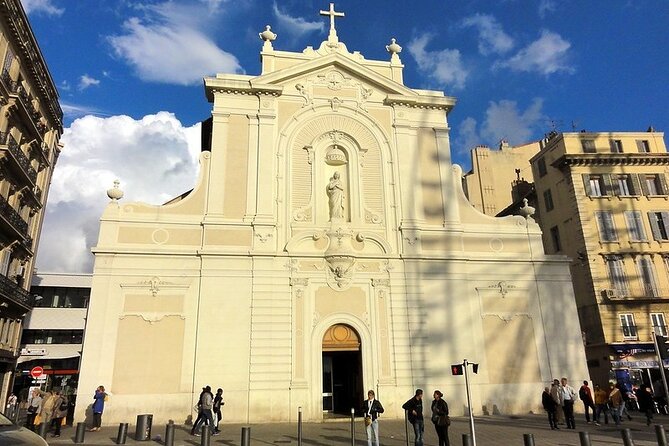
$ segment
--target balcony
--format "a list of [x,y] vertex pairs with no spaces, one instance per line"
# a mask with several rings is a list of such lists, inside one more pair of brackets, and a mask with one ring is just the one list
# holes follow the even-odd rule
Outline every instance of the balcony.
[[[4,134],[0,134],[0,143],[6,146],[5,151],[9,153],[9,158],[12,160],[17,172],[19,173],[34,187],[37,181],[37,172],[33,169],[27,156],[23,152],[16,141],[11,135],[8,135]],[[0,146],[0,151],[3,149]]]
[[4,197],[0,196],[0,218],[15,231],[18,236],[17,238],[26,238],[28,235],[28,224],[19,214],[7,201]]
[[15,93],[18,87],[18,82],[12,80],[8,70],[7,69],[3,69],[2,73],[0,76],[0,78],[6,89],[9,93]]
[[655,335],[662,336],[667,336],[667,326],[665,325],[654,325],[653,324],[652,329],[655,334]]
[[620,288],[616,289],[608,289],[602,290],[602,294],[607,300],[612,301],[639,300],[669,300],[669,288],[662,288],[650,286],[641,286],[631,287],[631,286],[624,289]]
[[34,304],[34,297],[29,292],[22,288],[15,282],[5,276],[0,274],[0,294],[5,297],[28,309],[32,308]]

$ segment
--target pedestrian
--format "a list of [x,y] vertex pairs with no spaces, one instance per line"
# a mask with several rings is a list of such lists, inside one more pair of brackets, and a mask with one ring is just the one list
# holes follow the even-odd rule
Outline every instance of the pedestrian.
[[216,418],[215,423],[215,427],[214,431],[217,433],[221,433],[218,427],[219,422],[222,420],[221,406],[225,404],[222,397],[223,390],[219,387],[215,396],[213,400],[213,413]]
[[7,417],[13,420],[15,420],[16,416],[16,410],[18,402],[17,396],[12,393],[11,393],[7,400],[6,409],[6,413]]
[[639,410],[645,414],[646,418],[646,422],[647,426],[650,426],[653,417],[654,405],[654,400],[649,388],[643,385],[635,389],[635,395],[637,399],[639,406]]
[[403,404],[402,408],[407,411],[408,420],[413,425],[415,440],[415,446],[423,446],[424,421],[423,416],[423,407],[422,405],[423,389],[416,389],[414,397],[413,397]]
[[42,399],[40,390],[36,388],[32,392],[32,397],[29,399],[28,403],[26,421],[26,427],[34,432],[35,426],[35,419],[39,412],[41,411],[43,399]]
[[376,446],[379,446],[379,414],[383,414],[384,409],[379,400],[375,399],[375,393],[373,390],[369,390],[367,394],[368,396],[367,400],[364,400],[361,407],[365,422],[367,438],[367,445],[372,446],[372,435]]
[[55,398],[54,392],[50,391],[48,392],[43,392],[41,395],[43,400],[38,418],[39,422],[35,424],[37,425],[44,423],[49,427],[54,413]]
[[69,405],[68,400],[65,395],[60,392],[61,391],[56,391],[55,394],[54,414],[51,423],[51,427],[55,429],[51,437],[60,437],[61,429],[63,422],[64,417],[66,417],[68,411]]
[[563,408],[565,419],[566,424],[568,429],[575,429],[575,421],[573,412],[575,400],[577,395],[575,390],[568,383],[567,378],[563,377],[561,380],[562,388],[561,386],[563,403]]
[[105,401],[107,400],[107,395],[105,392],[105,388],[101,384],[96,390],[94,396],[94,402],[92,406],[93,416],[93,426],[90,430],[91,432],[100,431],[102,415],[104,410]]
[[622,413],[622,409],[624,406],[624,401],[620,389],[611,382],[610,386],[609,399],[609,405],[610,403],[613,418],[616,425],[620,425]]
[[632,390],[628,390],[624,384],[619,381],[616,385],[620,391],[623,399],[623,404],[621,407],[620,418],[622,422],[623,416],[627,416],[628,420],[631,422],[632,418],[627,409],[627,405],[631,403],[634,399],[635,401],[636,397]]
[[590,410],[592,410],[593,421],[595,421],[596,410],[591,390],[588,385],[588,381],[585,380],[579,390],[579,398],[583,401],[585,412],[586,423],[589,424],[591,423],[590,416]]
[[556,417],[559,424],[564,424],[563,399],[561,387],[559,379],[554,379],[551,388],[550,392],[552,397],[556,404]]
[[608,424],[609,412],[609,406],[608,402],[609,398],[606,390],[600,388],[599,385],[594,385],[594,398],[596,410],[595,413],[595,425],[600,425],[601,414],[604,413],[605,424]]
[[433,396],[433,401],[431,405],[432,415],[431,419],[434,424],[439,441],[439,446],[450,446],[448,434],[448,428],[450,424],[449,412],[448,405],[443,398],[443,393],[438,390],[435,390]]
[[213,396],[210,386],[206,386],[201,394],[200,402],[199,402],[201,417],[199,415],[190,433],[196,436],[200,436],[200,425],[206,422],[209,426],[212,435],[220,435],[214,430],[213,415]]
[[548,419],[551,430],[559,429],[557,425],[557,418],[556,414],[557,410],[557,404],[551,395],[549,387],[545,387],[545,388],[542,394],[542,404],[548,415]]

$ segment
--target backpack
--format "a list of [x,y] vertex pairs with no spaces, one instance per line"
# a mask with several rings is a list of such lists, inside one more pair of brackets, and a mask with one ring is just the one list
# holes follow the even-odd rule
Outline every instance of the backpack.
[[582,386],[579,391],[579,398],[584,401],[588,399],[588,396],[586,391],[585,390],[584,386]]

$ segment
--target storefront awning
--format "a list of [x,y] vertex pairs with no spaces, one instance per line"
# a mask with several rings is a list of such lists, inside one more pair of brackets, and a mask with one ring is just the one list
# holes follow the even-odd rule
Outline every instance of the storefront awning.
[[37,360],[47,360],[66,359],[80,357],[81,344],[74,344],[72,345],[41,345],[39,349],[34,348],[26,349],[22,349],[23,351],[21,355],[17,360],[17,364]]
[[646,353],[655,353],[654,343],[625,343],[623,344],[610,344],[611,348],[617,353],[629,354]]

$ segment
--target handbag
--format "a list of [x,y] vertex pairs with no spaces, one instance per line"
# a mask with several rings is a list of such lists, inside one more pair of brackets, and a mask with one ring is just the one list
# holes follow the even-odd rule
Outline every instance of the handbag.
[[33,424],[36,426],[41,424],[42,423],[42,419],[41,415],[38,414],[35,418]]
[[447,415],[440,415],[439,417],[438,415],[437,423],[435,423],[439,426],[450,426],[451,422],[450,421],[450,417]]
[[372,424],[372,420],[371,417],[367,416],[365,416],[364,419],[365,426],[370,426]]
[[35,406],[28,406],[27,411],[30,414],[35,414],[37,411],[37,407]]

